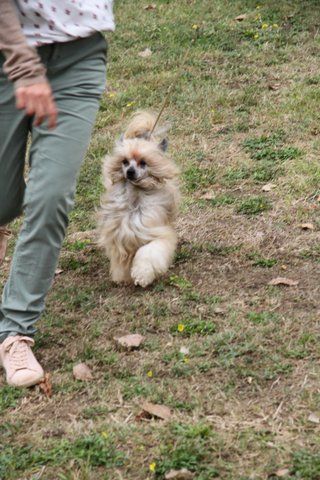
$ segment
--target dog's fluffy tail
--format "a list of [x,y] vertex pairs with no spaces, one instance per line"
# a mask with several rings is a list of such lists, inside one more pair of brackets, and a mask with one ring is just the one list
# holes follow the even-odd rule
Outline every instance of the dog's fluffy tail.
[[154,127],[157,117],[156,115],[150,112],[144,111],[137,111],[133,116],[124,134],[124,138],[130,139],[131,138],[144,138],[148,140],[155,136],[159,136],[167,130],[167,128],[156,128],[156,130],[151,136],[151,133]]

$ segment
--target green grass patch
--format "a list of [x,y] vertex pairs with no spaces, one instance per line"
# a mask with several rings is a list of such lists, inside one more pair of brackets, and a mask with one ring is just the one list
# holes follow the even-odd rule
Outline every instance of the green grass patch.
[[255,197],[251,197],[246,199],[242,201],[236,209],[236,212],[241,214],[248,215],[257,215],[264,212],[269,210],[272,209],[272,205],[270,201],[266,198],[262,196],[259,196]]
[[278,263],[277,259],[271,258],[267,258],[263,257],[258,253],[253,252],[253,253],[248,254],[248,259],[252,261],[252,266],[264,268],[271,268],[277,264]]
[[0,415],[3,414],[6,409],[9,409],[14,408],[18,405],[19,401],[24,395],[24,394],[23,390],[20,390],[16,388],[5,385],[0,388]]
[[44,466],[56,466],[60,468],[72,461],[78,466],[85,465],[95,467],[102,467],[107,468],[123,466],[125,459],[125,454],[115,448],[113,441],[113,437],[106,432],[101,432],[80,437],[72,441],[67,439],[62,440],[44,448],[40,448],[30,445],[11,446],[9,445],[0,447],[0,478],[9,478],[19,472],[27,473],[32,468],[38,468]]

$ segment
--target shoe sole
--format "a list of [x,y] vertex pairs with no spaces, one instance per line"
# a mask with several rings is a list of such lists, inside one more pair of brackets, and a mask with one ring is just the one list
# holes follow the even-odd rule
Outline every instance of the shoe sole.
[[40,375],[42,376],[37,379],[29,382],[25,383],[17,385],[17,384],[7,381],[8,385],[13,387],[20,388],[26,388],[37,385],[38,384],[43,380],[44,380],[44,375]]

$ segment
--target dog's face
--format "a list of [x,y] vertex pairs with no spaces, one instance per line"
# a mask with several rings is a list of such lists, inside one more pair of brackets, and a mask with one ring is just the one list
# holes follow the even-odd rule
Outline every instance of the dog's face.
[[165,180],[174,177],[178,174],[178,170],[176,166],[165,154],[167,147],[167,141],[164,140],[159,144],[153,141],[138,138],[134,139],[121,139],[117,145],[113,156],[107,160],[105,173],[110,176],[112,182],[115,183],[119,181],[127,181],[139,187],[148,189],[154,187]]

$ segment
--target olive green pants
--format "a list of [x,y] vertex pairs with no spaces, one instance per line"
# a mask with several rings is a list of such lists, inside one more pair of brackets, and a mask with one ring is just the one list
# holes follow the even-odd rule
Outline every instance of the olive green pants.
[[[45,123],[39,127],[33,126],[33,119],[16,109],[13,87],[2,71],[3,58],[0,54],[0,225],[5,225],[24,212],[24,219],[13,256],[9,277],[4,287],[0,307],[0,343],[9,335],[21,334],[31,336],[36,332],[34,325],[44,309],[46,295],[52,283],[58,259],[68,222],[68,215],[73,205],[77,176],[86,151],[99,105],[99,100],[105,86],[106,68],[106,41],[99,32],[87,38],[39,47],[38,51],[46,68],[58,110],[58,123],[55,129],[49,131]],[[31,146],[28,160],[30,167],[28,180],[25,184],[24,173],[27,140],[31,131]]]

